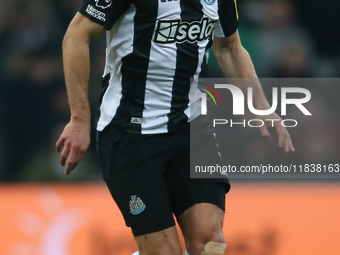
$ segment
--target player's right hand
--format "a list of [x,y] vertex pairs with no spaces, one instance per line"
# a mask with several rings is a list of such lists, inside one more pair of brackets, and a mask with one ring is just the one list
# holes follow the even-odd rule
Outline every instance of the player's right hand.
[[[274,140],[271,134],[268,129],[268,128],[272,124],[275,129],[278,135],[278,146],[283,149],[283,151],[287,153],[291,152],[295,152],[295,149],[291,140],[290,134],[289,133],[285,127],[281,125],[282,120],[275,112],[271,114],[263,116],[256,116],[257,119],[261,119],[265,124],[259,128],[260,131],[263,137],[270,141]],[[271,122],[266,120],[280,120]]]
[[57,152],[61,151],[60,160],[61,165],[65,166],[66,163],[65,174],[69,174],[79,163],[83,157],[90,143],[90,123],[79,122],[72,119],[65,127],[59,139],[56,144],[56,148]]

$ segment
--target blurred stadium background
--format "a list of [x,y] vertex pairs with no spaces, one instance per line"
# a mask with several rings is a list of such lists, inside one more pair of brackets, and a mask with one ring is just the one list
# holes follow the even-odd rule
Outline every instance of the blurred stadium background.
[[[86,157],[70,176],[65,176],[59,164],[59,156],[54,149],[55,142],[69,119],[69,111],[62,69],[61,42],[68,25],[82,1],[78,0],[14,0],[1,2],[0,9],[0,206],[0,255],[23,255],[110,254],[125,255],[136,250],[132,235],[124,226],[124,222],[103,183],[96,159],[94,138]],[[225,229],[228,245],[226,255],[290,255],[299,254],[318,255],[323,254],[340,255],[339,213],[340,179],[335,178],[331,180],[315,180],[311,181],[291,180],[272,181],[236,180],[228,197]],[[239,0],[238,4],[241,20],[240,33],[243,44],[252,57],[259,77],[288,78],[334,78],[340,76],[340,0]],[[290,131],[298,153],[289,158],[262,141],[262,137],[247,133],[230,137],[227,150],[233,163],[237,164],[247,159],[259,162],[269,156],[282,162],[307,163],[312,159],[321,164],[340,163],[340,125],[339,104],[340,86],[324,87],[314,88],[312,107],[323,118],[299,124],[301,128]],[[100,80],[104,64],[105,43],[103,37],[91,43],[91,73],[89,93],[93,116],[96,109],[101,88]],[[213,55],[209,61],[212,76],[220,78],[221,74]]]

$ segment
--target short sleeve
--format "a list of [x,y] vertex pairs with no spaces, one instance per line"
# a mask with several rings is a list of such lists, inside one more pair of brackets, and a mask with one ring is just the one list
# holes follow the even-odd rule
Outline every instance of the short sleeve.
[[79,10],[79,12],[91,20],[99,24],[104,26],[106,30],[110,30],[115,23],[120,17],[120,16],[126,12],[130,4],[130,0],[84,0]]
[[214,34],[215,36],[220,37],[227,37],[235,33],[239,25],[239,20],[236,0],[219,0],[218,11],[219,16],[219,20],[215,29]]

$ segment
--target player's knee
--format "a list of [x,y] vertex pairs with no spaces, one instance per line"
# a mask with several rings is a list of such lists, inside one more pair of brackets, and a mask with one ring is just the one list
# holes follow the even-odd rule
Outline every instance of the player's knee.
[[223,255],[225,251],[226,247],[226,243],[222,242],[224,243],[210,241],[210,242],[207,243],[202,245],[202,244],[197,245],[199,246],[192,247],[189,250],[189,254],[192,255]]
[[205,246],[205,247],[204,251],[199,254],[201,255],[223,255],[226,248],[226,244],[224,243],[212,242],[208,242]]
[[155,247],[152,249],[146,249],[140,248],[139,253],[136,254],[143,255],[180,255],[182,254],[182,250],[180,246],[168,245],[160,245],[162,246]]
[[226,246],[223,233],[222,230],[217,230],[211,233],[201,233],[197,236],[192,238],[192,239],[187,241],[187,249],[189,254],[192,255],[223,255],[225,250]]
[[164,241],[157,241],[155,240],[150,243],[151,242],[137,242],[138,244],[139,251],[139,255],[181,255],[182,253],[182,249],[179,242],[172,240],[171,242],[170,240],[167,242],[163,240]]
[[160,249],[158,253],[153,253],[151,254],[164,255],[182,255],[182,249],[180,245],[181,244],[177,244],[173,243],[165,246],[164,245],[162,249]]

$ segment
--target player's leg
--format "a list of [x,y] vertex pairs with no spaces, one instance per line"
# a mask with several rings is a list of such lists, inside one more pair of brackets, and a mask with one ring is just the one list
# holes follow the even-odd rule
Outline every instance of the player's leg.
[[225,241],[222,229],[224,212],[219,208],[214,205],[210,204],[203,203],[201,204],[197,204],[193,206],[187,210],[180,216],[179,221],[185,239],[187,250],[190,255],[198,255],[202,254],[213,255],[223,255],[226,247]]
[[219,164],[223,166],[217,147],[215,137],[204,119],[200,117],[192,121],[190,133],[190,141],[186,140],[188,136],[184,132],[177,135],[176,138],[179,144],[184,144],[178,148],[184,148],[187,152],[182,154],[183,156],[173,163],[167,179],[168,185],[170,191],[173,210],[184,235],[188,251],[190,255],[222,255],[226,247],[222,230],[225,206],[225,194],[229,191],[230,185],[226,176],[218,176],[213,179],[196,179],[190,178],[190,167],[194,169],[193,165],[208,166]]
[[[217,183],[207,183],[209,184],[198,185],[180,193],[177,195],[182,197],[181,203],[175,209],[178,221],[185,239],[187,250],[190,255],[223,255],[226,247],[225,241],[222,229],[224,217],[225,193],[225,185]],[[190,204],[194,204],[187,209],[181,212],[186,205],[189,206]]]
[[[169,157],[168,151],[172,151],[171,144],[171,138],[165,135],[157,136],[124,133],[109,125],[103,132],[99,133],[97,138],[98,144],[98,154],[101,167],[105,181],[114,199],[123,215],[127,226],[131,227],[133,234],[138,245],[140,255],[181,255],[181,249],[176,230],[166,182],[163,174],[163,170]],[[158,144],[164,145],[163,147]]]
[[182,253],[181,247],[179,241],[177,231],[175,226],[160,231],[135,237],[138,247],[139,255],[181,255]]

